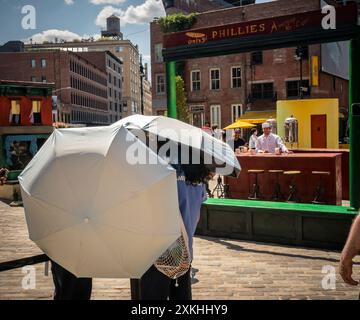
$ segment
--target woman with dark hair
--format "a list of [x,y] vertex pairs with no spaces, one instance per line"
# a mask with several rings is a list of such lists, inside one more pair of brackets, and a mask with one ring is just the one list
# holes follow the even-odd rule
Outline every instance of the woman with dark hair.
[[[177,180],[179,207],[189,241],[189,248],[191,261],[193,257],[193,238],[200,215],[201,206],[206,197],[206,192],[205,183],[212,178],[214,169],[203,164],[184,164],[173,166],[177,172]],[[182,276],[175,280],[171,279],[156,269],[154,264],[143,276],[140,280],[140,300],[192,300],[191,283],[191,275],[190,277],[191,268]]]

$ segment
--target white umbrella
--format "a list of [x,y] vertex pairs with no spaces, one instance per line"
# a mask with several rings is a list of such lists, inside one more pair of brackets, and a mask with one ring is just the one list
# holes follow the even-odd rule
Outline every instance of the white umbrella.
[[[151,265],[180,235],[179,213],[176,180],[176,172],[123,127],[106,127],[56,130],[25,169],[19,178],[30,238],[53,260],[74,274],[79,277],[118,278],[140,278]],[[147,151],[151,161],[159,164],[130,164],[128,151],[134,144],[135,139],[139,152]]]
[[[194,150],[204,155],[206,165],[207,164],[217,165],[219,174],[230,175],[235,171],[237,174],[240,172],[241,168],[232,148],[226,143],[212,136],[201,129],[175,119],[161,116],[152,116],[134,115],[125,118],[113,124],[112,127],[119,127],[124,126],[130,130],[141,130],[165,139],[169,139],[171,142],[190,147]],[[170,155],[173,160],[178,158]]]

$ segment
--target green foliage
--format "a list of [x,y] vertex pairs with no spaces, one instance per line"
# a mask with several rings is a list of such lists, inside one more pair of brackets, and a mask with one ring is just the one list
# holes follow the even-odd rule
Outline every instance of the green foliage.
[[189,110],[187,105],[187,101],[185,89],[185,84],[183,79],[181,76],[177,76],[176,79],[176,92],[177,112],[177,119],[186,123],[190,123],[190,115]]
[[178,13],[176,14],[175,14],[160,18],[158,21],[159,24],[161,29],[164,33],[176,32],[189,29],[196,23],[196,14],[192,13],[188,15],[184,15],[183,13]]

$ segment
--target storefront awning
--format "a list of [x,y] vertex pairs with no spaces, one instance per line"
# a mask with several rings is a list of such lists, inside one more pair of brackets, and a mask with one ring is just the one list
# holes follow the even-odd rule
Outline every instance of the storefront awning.
[[276,111],[249,111],[251,112],[247,112],[241,116],[238,120],[254,124],[259,124],[267,121],[267,120],[271,118],[276,119]]

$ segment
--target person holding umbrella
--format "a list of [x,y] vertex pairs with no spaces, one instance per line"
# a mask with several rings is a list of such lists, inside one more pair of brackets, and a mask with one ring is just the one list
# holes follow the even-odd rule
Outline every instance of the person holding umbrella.
[[[179,207],[188,238],[189,251],[191,260],[193,259],[193,239],[200,216],[200,209],[202,204],[206,199],[206,183],[213,177],[215,169],[205,165],[204,163],[198,164],[190,164],[173,165],[177,172],[177,180]],[[190,268],[186,273],[175,280],[168,277],[159,271],[153,264],[140,280],[140,300],[192,300]]]

